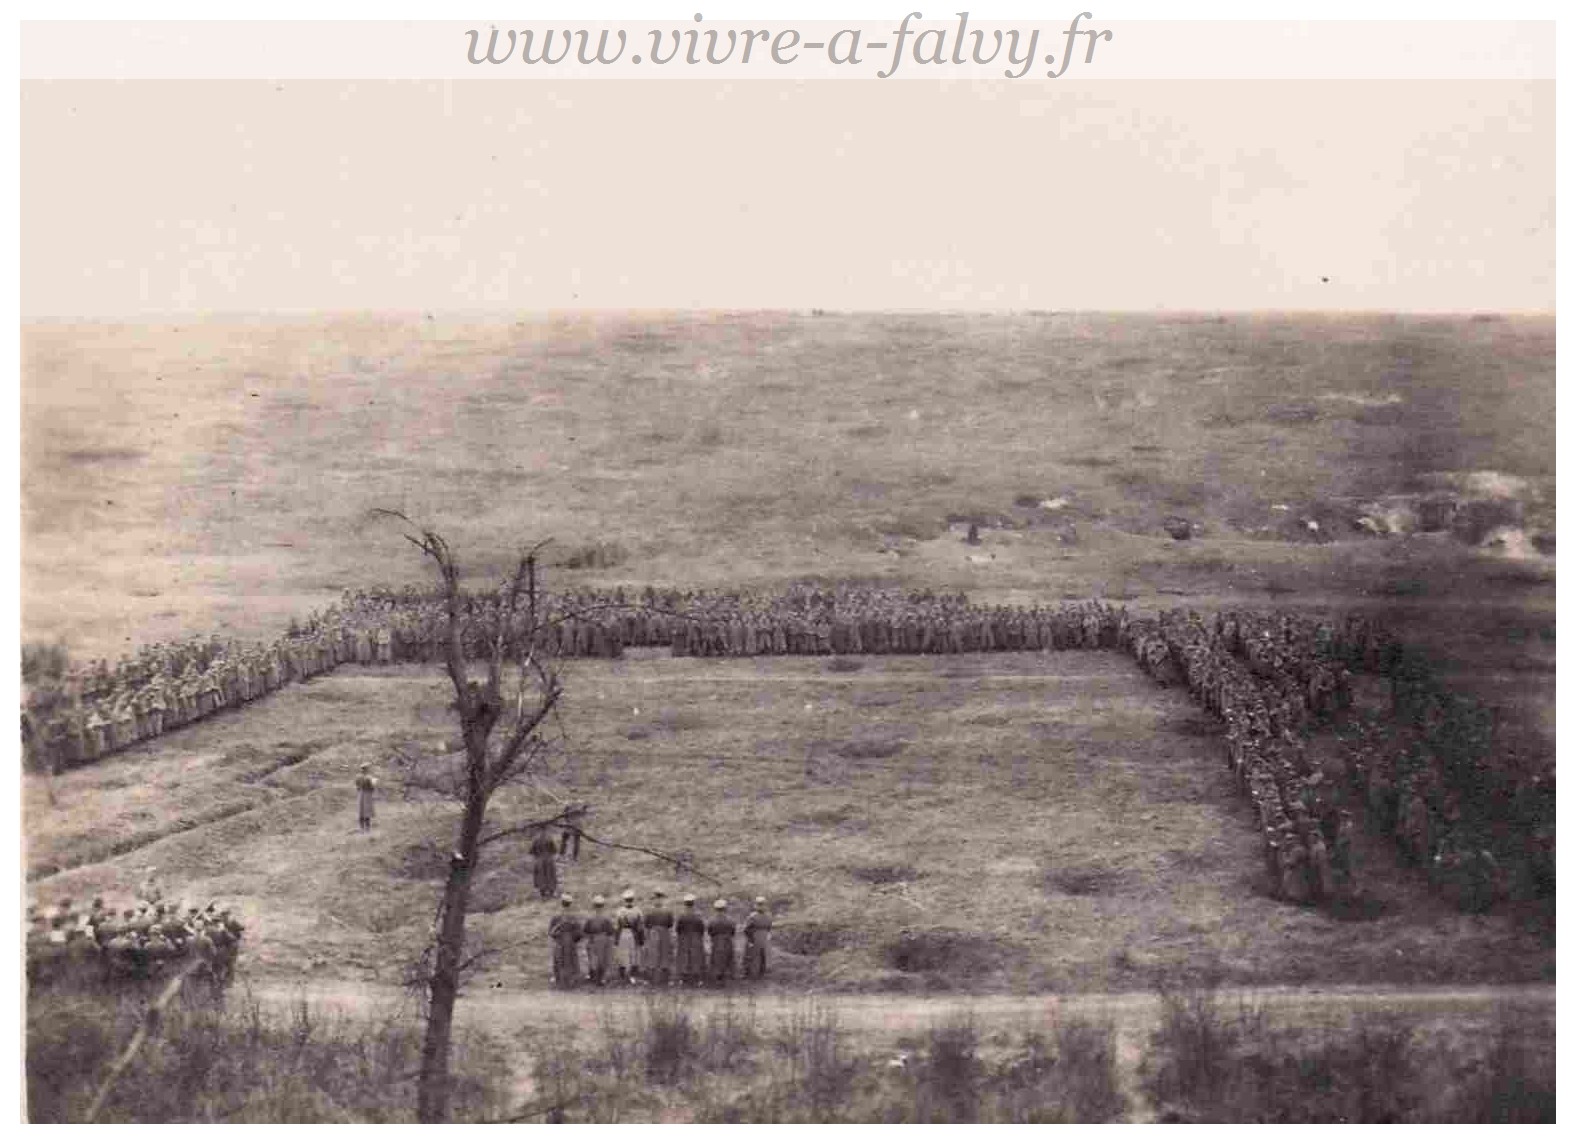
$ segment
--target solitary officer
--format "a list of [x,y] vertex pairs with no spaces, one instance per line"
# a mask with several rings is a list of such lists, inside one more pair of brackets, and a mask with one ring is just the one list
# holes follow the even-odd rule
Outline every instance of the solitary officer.
[[376,780],[370,775],[370,765],[363,763],[356,780],[356,786],[358,794],[358,826],[361,831],[367,831],[371,828],[374,812],[374,794],[376,787]]

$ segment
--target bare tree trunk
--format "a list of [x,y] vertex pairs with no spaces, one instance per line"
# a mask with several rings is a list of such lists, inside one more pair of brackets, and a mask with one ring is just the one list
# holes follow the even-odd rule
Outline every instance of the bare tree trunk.
[[459,978],[465,940],[465,923],[473,869],[486,807],[483,799],[473,798],[467,801],[443,896],[429,995],[430,1008],[425,1033],[418,1086],[418,1120],[423,1123],[440,1123],[448,1120],[450,1091],[449,1068],[453,1015],[459,989]]
[[[450,1057],[453,1017],[465,961],[465,923],[472,880],[478,868],[489,799],[500,786],[527,773],[540,756],[539,729],[555,707],[562,692],[555,672],[535,654],[537,607],[535,552],[523,553],[510,580],[502,587],[486,633],[490,647],[485,680],[472,680],[467,668],[464,635],[476,612],[462,597],[460,573],[447,542],[431,529],[419,529],[405,537],[435,563],[444,585],[448,626],[444,659],[465,744],[467,764],[464,806],[434,936],[433,963],[427,982],[428,1012],[418,1085],[418,1120],[423,1123],[445,1122],[450,1112]],[[495,753],[488,749],[504,711],[505,666],[513,662],[520,672],[519,685],[503,741]],[[402,513],[380,509],[375,512],[412,524]],[[525,630],[516,629],[521,604],[527,608]],[[512,634],[524,640],[510,655]],[[535,687],[536,697],[527,705],[526,696]]]

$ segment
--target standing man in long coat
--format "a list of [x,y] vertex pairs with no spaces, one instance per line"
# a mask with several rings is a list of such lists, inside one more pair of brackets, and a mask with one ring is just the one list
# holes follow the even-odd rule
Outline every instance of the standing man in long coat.
[[664,892],[659,889],[652,893],[653,904],[643,912],[642,918],[645,931],[645,944],[643,948],[642,969],[645,981],[666,986],[670,980],[674,960],[673,913],[666,905]]
[[561,910],[550,920],[548,932],[553,945],[552,964],[552,981],[559,988],[573,988],[580,982],[579,945],[583,935],[583,923],[573,910],[573,896],[565,892],[560,898]]
[[734,978],[734,940],[737,926],[727,913],[727,900],[719,898],[714,903],[715,914],[706,927],[711,942],[710,967],[712,981],[719,986]]
[[626,889],[621,896],[622,904],[614,913],[617,969],[620,982],[632,985],[639,976],[641,952],[646,939],[642,913],[634,905],[634,892]]
[[686,894],[683,899],[684,907],[675,922],[677,942],[677,968],[680,981],[687,985],[699,985],[703,980],[706,972],[705,951],[705,921],[695,909],[695,894]]
[[1353,856],[1352,851],[1355,832],[1353,816],[1349,810],[1343,809],[1339,812],[1337,830],[1333,850],[1331,856],[1338,887],[1342,892],[1349,893],[1353,891],[1355,885]]
[[742,927],[745,943],[742,978],[764,979],[766,972],[767,954],[772,926],[772,920],[765,897],[757,897],[754,902],[754,908],[745,921]]
[[369,764],[363,763],[356,780],[358,809],[358,824],[360,830],[367,831],[371,828],[374,812],[374,794],[376,787],[376,780],[371,776]]
[[587,944],[589,982],[599,986],[605,984],[611,964],[615,934],[613,922],[603,911],[605,900],[602,895],[596,895],[592,900],[593,913],[584,923],[583,934]]
[[548,899],[557,894],[556,848],[551,838],[543,831],[537,831],[530,846],[530,853],[533,858],[533,878],[536,890],[541,898]]

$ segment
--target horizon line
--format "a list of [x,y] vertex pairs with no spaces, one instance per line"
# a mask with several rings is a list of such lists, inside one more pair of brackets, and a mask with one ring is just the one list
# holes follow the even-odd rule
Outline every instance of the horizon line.
[[905,315],[1006,317],[1013,316],[1234,317],[1451,318],[1556,318],[1556,309],[1503,308],[1397,309],[1285,307],[1245,308],[1088,308],[1032,307],[992,308],[895,306],[891,307],[747,306],[743,307],[630,306],[622,307],[473,308],[419,307],[180,311],[145,311],[79,314],[47,313],[21,315],[21,324],[106,324],[139,325],[222,320],[294,320],[318,318],[403,318],[426,321],[444,319],[550,319],[603,316],[750,315],[851,316]]

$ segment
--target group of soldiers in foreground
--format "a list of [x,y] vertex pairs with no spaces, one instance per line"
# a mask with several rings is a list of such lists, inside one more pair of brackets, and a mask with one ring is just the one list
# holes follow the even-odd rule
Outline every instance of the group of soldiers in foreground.
[[[623,891],[620,905],[609,914],[602,894],[592,897],[589,917],[576,913],[573,896],[565,892],[560,899],[560,910],[549,923],[548,933],[552,946],[552,983],[561,988],[572,988],[584,983],[599,986],[611,984],[666,986],[674,982],[684,986],[727,985],[741,969],[743,979],[765,979],[773,920],[764,897],[756,897],[752,911],[740,923],[733,920],[726,899],[715,899],[709,919],[696,908],[696,895],[687,892],[677,913],[667,905],[665,892],[654,889],[648,906],[637,908],[633,890]],[[743,939],[742,951],[735,950],[738,937]],[[583,970],[580,953],[583,944],[586,953]]]
[[117,911],[96,896],[87,909],[74,909],[70,898],[47,910],[29,906],[26,943],[28,977],[30,984],[46,984],[74,971],[89,971],[111,979],[151,980],[194,955],[199,961],[197,968],[221,988],[230,982],[245,927],[229,908],[212,901],[202,909],[145,898]]

